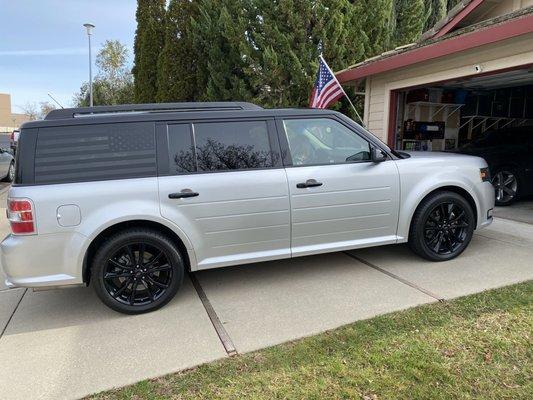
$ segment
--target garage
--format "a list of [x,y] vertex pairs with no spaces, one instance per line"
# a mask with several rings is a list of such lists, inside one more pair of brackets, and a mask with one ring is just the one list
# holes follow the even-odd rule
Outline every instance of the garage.
[[[393,148],[400,151],[449,151],[476,155],[485,158],[489,164],[496,191],[498,205],[511,205],[519,199],[530,200],[533,193],[533,1],[525,0],[494,1],[490,0],[473,0],[461,2],[431,30],[423,34],[419,41],[390,51],[335,73],[342,85],[352,86],[364,96],[364,123],[369,130]],[[529,209],[524,215],[532,215]]]
[[422,87],[397,91],[397,128],[394,132],[394,148],[404,150],[453,150],[481,137],[489,130],[513,130],[520,131],[519,127],[533,126],[533,66],[492,75],[453,80]]

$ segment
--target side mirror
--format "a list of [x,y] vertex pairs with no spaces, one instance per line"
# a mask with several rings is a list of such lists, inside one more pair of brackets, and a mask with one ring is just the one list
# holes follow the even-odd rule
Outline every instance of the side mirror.
[[374,147],[371,151],[371,156],[372,162],[377,163],[379,163],[387,160],[388,156],[382,149],[378,147]]

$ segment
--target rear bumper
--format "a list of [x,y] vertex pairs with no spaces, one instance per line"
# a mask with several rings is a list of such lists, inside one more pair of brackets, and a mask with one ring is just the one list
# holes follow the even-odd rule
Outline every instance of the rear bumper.
[[86,238],[78,233],[59,233],[55,234],[24,236],[8,235],[0,244],[0,264],[7,278],[5,283],[9,287],[45,287],[83,284],[82,269],[82,264],[79,260],[79,255],[83,253],[83,248]]

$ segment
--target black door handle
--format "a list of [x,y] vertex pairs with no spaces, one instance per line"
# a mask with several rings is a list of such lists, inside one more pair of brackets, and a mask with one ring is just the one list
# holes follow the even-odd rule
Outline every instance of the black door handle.
[[169,199],[174,199],[187,198],[199,196],[199,193],[193,191],[189,189],[185,189],[180,192],[172,193],[171,192],[168,196]]
[[309,179],[304,183],[297,183],[296,187],[302,189],[300,188],[305,188],[322,186],[324,184],[313,179]]

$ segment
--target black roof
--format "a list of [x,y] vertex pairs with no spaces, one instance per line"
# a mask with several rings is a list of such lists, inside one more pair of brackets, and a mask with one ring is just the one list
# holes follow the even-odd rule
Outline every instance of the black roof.
[[193,120],[219,118],[246,117],[250,118],[301,115],[310,115],[338,114],[331,110],[309,109],[265,109],[252,103],[240,102],[190,102],[188,103],[168,103],[123,105],[57,109],[50,112],[43,120],[27,122],[23,124],[21,128],[36,128],[50,126],[130,122],[139,122],[143,121],[150,122],[178,120]]

